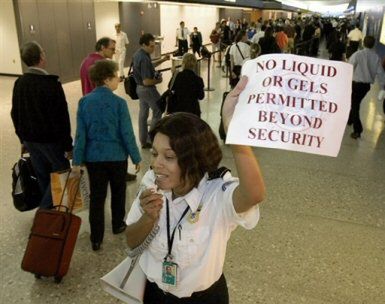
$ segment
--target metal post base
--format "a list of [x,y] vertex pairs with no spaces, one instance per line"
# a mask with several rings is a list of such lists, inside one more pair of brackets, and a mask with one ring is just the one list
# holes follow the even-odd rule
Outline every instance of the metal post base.
[[204,91],[213,91],[216,89],[212,88],[204,88]]

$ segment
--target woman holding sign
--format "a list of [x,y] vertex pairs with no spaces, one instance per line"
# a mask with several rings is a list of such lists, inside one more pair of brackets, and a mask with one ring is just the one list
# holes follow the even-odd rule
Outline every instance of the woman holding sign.
[[[152,169],[143,176],[142,187],[127,217],[127,241],[130,248],[135,248],[143,242],[155,226],[159,226],[159,231],[141,257],[139,263],[147,278],[144,300],[145,304],[180,303],[195,303],[204,304],[209,303],[224,304],[229,303],[227,284],[223,272],[223,268],[227,243],[232,231],[239,225],[247,229],[254,228],[259,219],[259,203],[265,198],[265,186],[259,166],[252,149],[247,146],[230,145],[239,177],[232,177],[230,173],[218,168],[222,155],[217,139],[208,124],[196,116],[188,113],[177,113],[162,118],[151,132],[153,141],[152,156]],[[243,77],[234,90],[228,94],[222,112],[225,130],[227,130],[240,94],[247,82],[247,78]]]

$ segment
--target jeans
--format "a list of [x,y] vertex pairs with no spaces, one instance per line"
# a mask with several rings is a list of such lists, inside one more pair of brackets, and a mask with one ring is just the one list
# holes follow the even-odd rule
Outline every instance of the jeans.
[[109,161],[107,162],[87,162],[86,167],[89,175],[90,187],[90,202],[89,219],[91,231],[91,242],[102,242],[104,235],[104,207],[107,194],[108,183],[110,183],[111,193],[111,206],[112,226],[113,230],[118,228],[124,225],[124,217],[126,212],[125,208],[126,198],[126,185],[127,161]]
[[28,142],[24,141],[24,144],[28,151],[29,151],[33,167],[35,171],[41,192],[43,194],[42,199],[40,203],[40,208],[47,209],[52,208],[52,200],[50,180],[50,173],[65,170],[70,168],[70,164],[68,160],[64,155],[65,152],[61,144],[57,143],[42,143]]
[[150,127],[150,130],[154,128],[156,123],[161,119],[162,114],[156,102],[160,99],[160,95],[155,86],[143,86],[137,85],[137,92],[139,99],[140,103],[139,116],[139,139],[142,146],[147,143],[151,142],[149,138],[147,120],[149,116],[149,110],[151,107],[152,113],[152,119]]

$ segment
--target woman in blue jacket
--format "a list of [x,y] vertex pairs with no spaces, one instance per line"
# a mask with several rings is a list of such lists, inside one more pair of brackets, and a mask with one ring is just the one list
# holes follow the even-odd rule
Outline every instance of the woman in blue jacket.
[[126,227],[124,221],[125,209],[127,160],[129,156],[139,172],[141,158],[137,145],[128,108],[125,100],[112,92],[118,88],[119,78],[117,74],[118,67],[115,62],[107,60],[99,60],[90,69],[90,77],[96,86],[94,90],[80,100],[77,113],[77,126],[73,162],[76,171],[83,163],[88,171],[90,182],[90,204],[89,217],[91,232],[92,249],[96,251],[100,249],[104,233],[104,203],[106,198],[108,183],[110,183],[111,193],[111,204],[112,228],[114,235],[123,232]]

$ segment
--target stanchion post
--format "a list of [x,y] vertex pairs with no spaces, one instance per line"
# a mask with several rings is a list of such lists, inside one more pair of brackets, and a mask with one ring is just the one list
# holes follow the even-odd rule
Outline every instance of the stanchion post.
[[207,76],[208,74],[207,81],[207,87],[203,89],[206,91],[212,91],[216,90],[214,88],[210,88],[210,79],[211,63],[211,54],[208,58],[208,71]]
[[217,67],[221,68],[222,66],[222,60],[221,56],[222,58],[222,53],[220,49],[216,52],[219,52],[219,62]]

